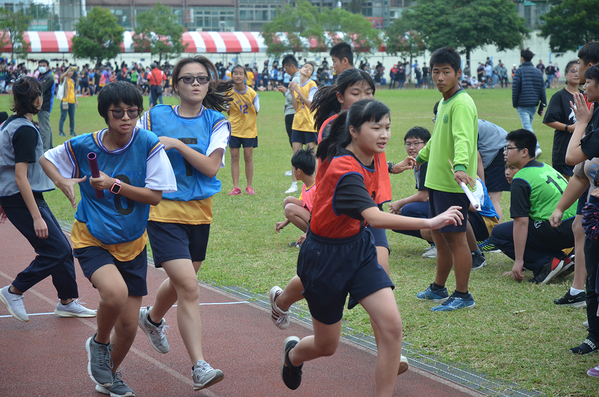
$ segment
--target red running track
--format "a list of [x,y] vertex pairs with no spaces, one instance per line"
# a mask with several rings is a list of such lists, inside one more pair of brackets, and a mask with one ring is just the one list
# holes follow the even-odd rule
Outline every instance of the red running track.
[[[271,323],[269,310],[200,283],[203,330],[204,356],[213,367],[222,369],[226,377],[223,381],[205,390],[194,392],[190,376],[191,364],[178,332],[175,307],[166,315],[171,351],[165,355],[156,352],[149,344],[143,332],[139,332],[132,348],[122,365],[123,378],[138,396],[209,396],[213,397],[264,396],[374,396],[374,373],[376,352],[343,339],[336,353],[331,357],[318,359],[305,364],[302,384],[296,392],[286,388],[280,377],[283,339],[291,335],[302,337],[311,334],[309,326],[294,319],[288,330],[281,331]],[[31,321],[24,323],[20,322],[10,316],[4,305],[0,304],[0,396],[100,396],[87,374],[87,360],[84,343],[95,331],[95,319],[58,318],[53,311],[59,299],[49,277],[26,292],[24,302]],[[409,371],[398,377],[394,396],[430,396],[441,397],[482,396],[482,394],[427,372],[411,367]],[[34,257],[35,253],[28,243],[10,223],[0,224],[0,287],[8,285],[21,270],[25,268]],[[80,295],[88,308],[97,308],[99,296],[90,283],[82,274],[76,261],[77,277]],[[151,305],[156,290],[165,277],[164,271],[148,266],[148,296],[143,299],[143,305]]]

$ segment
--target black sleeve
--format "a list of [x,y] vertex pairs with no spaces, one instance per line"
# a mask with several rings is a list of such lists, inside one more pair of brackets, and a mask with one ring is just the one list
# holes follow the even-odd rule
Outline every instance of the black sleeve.
[[580,143],[581,148],[585,155],[590,159],[597,157],[599,157],[599,129],[587,133],[581,140]]
[[333,207],[338,214],[342,214],[358,220],[363,220],[361,212],[371,207],[375,207],[377,206],[369,193],[366,189],[363,178],[361,176],[354,174],[350,174],[341,178],[336,188],[334,196]]
[[15,163],[25,162],[26,163],[35,163],[38,159],[36,158],[35,151],[38,139],[38,135],[37,130],[33,127],[25,126],[18,129],[14,134],[12,143],[15,151]]
[[511,188],[511,205],[510,212],[512,218],[521,217],[528,217],[530,213],[530,198],[531,190],[530,186],[527,182],[522,179],[515,178],[512,183]]
[[426,174],[427,172],[428,162],[424,162],[420,167],[418,185],[417,189],[420,191],[428,191],[428,188],[425,187]]
[[40,82],[42,86],[42,92],[44,92],[48,90],[52,85],[54,82],[54,78],[52,74],[53,73],[50,73],[42,78],[41,82]]
[[557,93],[553,95],[550,101],[544,118],[542,123],[549,123],[557,121],[567,124],[567,115],[565,115],[562,105],[563,100],[562,97],[561,92],[557,92]]

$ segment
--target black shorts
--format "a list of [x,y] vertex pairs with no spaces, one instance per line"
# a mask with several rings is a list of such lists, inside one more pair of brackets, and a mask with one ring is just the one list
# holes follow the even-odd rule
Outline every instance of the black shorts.
[[294,142],[298,142],[303,144],[310,143],[314,142],[315,144],[318,140],[318,134],[315,132],[309,132],[294,130],[292,130],[291,141]]
[[136,257],[132,261],[122,262],[113,257],[108,251],[100,247],[94,246],[89,247],[74,249],[74,255],[78,260],[84,274],[91,282],[91,277],[95,271],[104,266],[110,264],[115,265],[119,271],[128,288],[128,295],[133,296],[143,296],[147,295],[147,284],[146,280],[147,272],[147,252],[146,248]]
[[292,133],[292,127],[294,118],[294,114],[288,114],[286,115],[285,116],[285,122],[286,130],[288,137],[290,146],[292,146],[292,139],[291,141]]
[[510,186],[505,175],[505,162],[503,154],[503,147],[496,155],[492,162],[485,168],[484,173],[485,179],[485,183],[488,192],[497,192],[510,191]]
[[567,176],[573,176],[573,172],[574,166],[569,166],[565,164],[556,164],[552,165],[552,167],[561,174]]
[[349,293],[348,309],[355,307],[360,300],[381,289],[394,286],[386,272],[378,263],[374,239],[370,231],[365,229],[356,235],[348,238],[340,239],[333,239],[317,236],[308,230],[307,237],[301,247],[297,267],[297,273],[304,286],[303,294],[308,304],[312,317],[325,324],[334,324],[341,320],[346,298]]
[[578,200],[577,207],[576,215],[582,215],[582,211],[584,206],[585,206],[587,201],[588,193],[590,186],[586,188],[586,189],[583,193]]
[[470,202],[465,193],[454,193],[439,191],[433,189],[429,189],[429,203],[430,209],[429,214],[429,218],[432,218],[444,212],[452,206],[460,206],[463,217],[462,224],[446,226],[438,230],[442,233],[457,232],[465,232],[467,227],[467,219]]
[[200,262],[205,260],[208,241],[209,240],[210,224],[191,225],[148,221],[147,230],[153,255],[154,263],[157,268],[162,267],[162,263],[170,260],[181,259],[189,259],[193,262]]
[[489,231],[486,224],[484,219],[480,212],[474,211],[469,211],[468,216],[469,214],[468,221],[472,227],[475,237],[476,241],[483,241],[489,239]]
[[251,147],[254,148],[258,147],[258,139],[257,137],[253,138],[243,138],[231,136],[230,138],[229,145],[230,148],[239,148],[242,146],[245,148]]

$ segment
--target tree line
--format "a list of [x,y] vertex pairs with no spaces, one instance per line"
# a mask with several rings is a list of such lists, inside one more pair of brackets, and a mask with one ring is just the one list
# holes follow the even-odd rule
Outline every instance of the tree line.
[[[360,2],[353,1],[349,11],[341,8],[320,9],[306,0],[300,0],[294,5],[289,4],[278,10],[274,19],[264,25],[262,34],[269,54],[305,52],[325,52],[339,41],[351,42],[356,52],[371,53],[385,43],[387,53],[409,58],[420,55],[425,50],[433,51],[438,47],[451,46],[465,54],[468,64],[472,50],[494,44],[499,51],[520,47],[531,32],[526,28],[524,19],[517,15],[515,2],[511,0],[418,0],[416,4],[405,9],[402,15],[383,31],[374,28],[371,22],[360,13]],[[541,36],[548,38],[552,52],[560,53],[577,50],[584,43],[599,39],[599,20],[594,17],[599,7],[599,0],[565,0],[554,2],[548,12],[541,16]],[[139,52],[148,52],[162,61],[178,57],[185,49],[181,36],[185,30],[169,7],[158,3],[151,9],[137,15],[137,27],[133,35],[134,49]],[[117,19],[107,8],[95,7],[75,24],[76,35],[73,39],[73,53],[76,58],[93,59],[98,63],[115,58],[121,51],[124,28],[117,23]],[[15,12],[0,7],[0,47],[12,44],[11,60],[16,56],[27,57],[28,43],[22,39],[34,15],[54,18],[42,4],[35,11],[31,8]],[[278,32],[286,32],[282,39]]]

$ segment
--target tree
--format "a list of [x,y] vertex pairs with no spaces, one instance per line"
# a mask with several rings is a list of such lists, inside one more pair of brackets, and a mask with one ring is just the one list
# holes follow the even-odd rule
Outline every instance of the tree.
[[599,10],[599,0],[565,0],[550,9],[550,11],[540,17],[545,23],[541,26],[541,35],[549,40],[551,51],[558,52],[576,51],[580,46],[592,41],[599,40],[599,21],[596,17],[597,10]]
[[170,8],[165,6],[160,3],[157,3],[151,10],[140,13],[137,17],[137,27],[133,36],[133,39],[135,51],[142,52],[149,52],[153,55],[159,55],[159,65],[163,58],[167,60],[178,57],[187,48],[183,44],[182,36],[185,29],[177,20]]
[[413,58],[422,54],[427,47],[426,44],[417,32],[415,31],[408,30],[405,25],[405,21],[401,19],[396,19],[392,25],[386,30],[385,35],[386,52],[391,55],[395,55],[399,53],[402,57],[409,57],[411,66]]
[[371,22],[361,14],[355,14],[339,8],[328,9],[321,14],[321,24],[327,32],[344,32],[344,38],[333,36],[330,47],[340,41],[350,42],[353,46],[355,51],[364,53],[367,52],[377,51],[383,41],[381,37],[381,32],[373,27]]
[[496,46],[499,51],[516,48],[522,44],[529,31],[525,26],[525,20],[517,15],[514,4],[509,0],[419,0],[417,4],[406,9],[401,18],[404,22],[407,29],[419,33],[429,49],[434,50],[441,47],[448,46],[454,47],[466,55],[467,63],[470,64],[470,53],[477,48],[492,44]]
[[118,25],[116,17],[111,13],[109,9],[99,7],[95,7],[85,16],[80,18],[75,26],[76,34],[72,40],[74,56],[78,58],[87,58],[96,60],[96,64],[100,64],[105,59],[111,59],[121,52],[121,44],[123,40],[124,28]]
[[[295,8],[290,4],[285,5],[284,9],[279,9],[275,17],[271,22],[264,24],[262,35],[267,46],[267,54],[281,54],[287,52],[302,52],[311,50],[309,40],[316,40],[319,47],[324,45],[324,30],[321,24],[320,14],[318,8],[305,0],[297,1],[297,5]],[[279,31],[287,34],[286,38],[281,39],[278,35]]]
[[57,31],[61,29],[59,20],[58,15],[54,13],[52,7],[48,5],[42,4],[30,4],[30,6],[24,9],[25,14],[31,16],[32,19],[48,19],[48,31]]
[[5,8],[0,8],[0,49],[9,44],[12,44],[11,56],[11,60],[14,60],[16,54],[21,56],[27,59],[29,47],[29,43],[24,41],[24,32],[27,31],[31,17],[26,15],[21,11],[13,12]]

